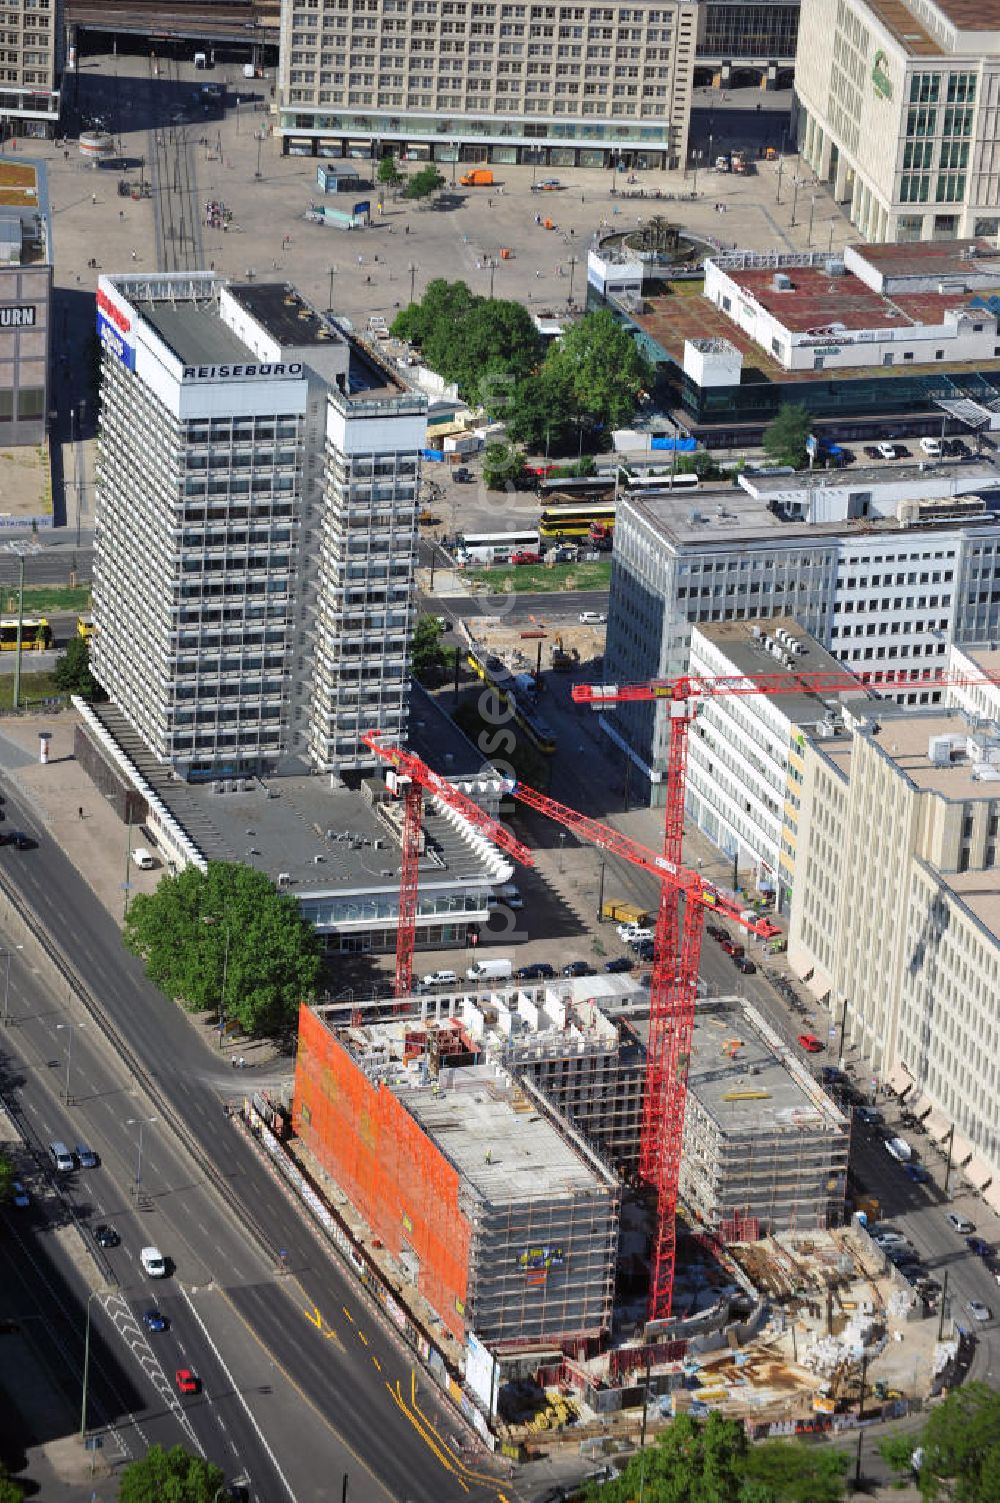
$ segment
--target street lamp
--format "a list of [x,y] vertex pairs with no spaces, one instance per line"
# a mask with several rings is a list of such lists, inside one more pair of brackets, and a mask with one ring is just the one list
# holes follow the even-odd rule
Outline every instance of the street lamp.
[[[10,1025],[10,987],[12,950],[6,949],[2,952],[6,958],[2,1022],[3,1028]],[[23,945],[16,945],[15,949],[19,951],[23,950]]]
[[96,1297],[113,1294],[115,1290],[109,1286],[101,1286],[89,1295],[86,1302],[85,1344],[83,1372],[80,1435],[81,1440],[86,1440],[90,1339],[91,1315],[91,1302]]
[[331,265],[329,269],[329,281],[328,302],[327,307],[330,312],[333,308],[333,296],[334,278],[337,272],[337,265]]
[[796,227],[796,218],[797,196],[800,180],[797,173],[793,181],[793,194],[790,227]]
[[67,1106],[71,1104],[70,1086],[71,1080],[72,1048],[72,1043],[75,1030],[83,1028],[86,1024],[82,1023],[64,1023],[56,1024],[57,1031],[64,1029],[68,1030],[65,1085],[64,1090],[64,1099]]
[[410,277],[410,303],[414,303],[414,296],[415,276],[417,269],[416,264],[411,262],[407,267]]
[[144,1126],[157,1124],[158,1119],[152,1118],[126,1119],[125,1126],[138,1125],[139,1130],[138,1139],[137,1159],[134,1192],[137,1198],[140,1190],[142,1170],[142,1150]]
[[578,259],[575,255],[571,255],[568,262],[570,270],[570,280],[568,301],[571,306],[573,302],[573,295],[575,268],[578,263]]

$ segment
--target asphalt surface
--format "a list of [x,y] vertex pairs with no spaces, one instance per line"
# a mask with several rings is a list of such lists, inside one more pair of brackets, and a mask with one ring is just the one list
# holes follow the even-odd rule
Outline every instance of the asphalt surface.
[[[15,794],[7,789],[7,820],[37,836],[38,850],[2,853],[22,895],[46,931],[65,943],[77,973],[119,1033],[124,1045],[149,1078],[124,1086],[108,1063],[112,1085],[97,1067],[99,1055],[111,1056],[83,1011],[23,986],[15,969],[11,1000],[17,1039],[30,1040],[54,1079],[65,1069],[66,1051],[57,1022],[85,1021],[74,1037],[69,1118],[50,1100],[37,1106],[36,1136],[61,1131],[69,1143],[85,1130],[117,1181],[94,1201],[102,1216],[121,1224],[123,1251],[113,1254],[128,1290],[140,1279],[134,1262],[147,1217],[176,1272],[159,1293],[174,1319],[174,1333],[162,1343],[168,1377],[182,1338],[189,1365],[205,1378],[204,1394],[182,1402],[185,1418],[206,1450],[219,1444],[220,1416],[252,1478],[267,1474],[268,1457],[235,1400],[222,1404],[228,1382],[204,1336],[178,1301],[210,1286],[224,1293],[228,1309],[239,1318],[231,1340],[244,1343],[250,1331],[277,1366],[273,1392],[294,1401],[303,1423],[290,1424],[284,1405],[269,1424],[266,1412],[260,1422],[289,1490],[269,1481],[260,1498],[329,1499],[331,1475],[349,1474],[351,1499],[408,1499],[415,1503],[470,1496],[514,1496],[491,1475],[484,1459],[473,1462],[448,1439],[456,1430],[454,1416],[440,1410],[415,1366],[332,1253],[328,1253],[223,1110],[233,1086],[178,1008],[147,983],[139,963],[123,950],[117,929],[84,882]],[[165,1107],[194,1145],[200,1144],[237,1205],[227,1210],[185,1152],[176,1152],[163,1117]],[[162,1119],[146,1126],[138,1213],[121,1196],[138,1162],[138,1120],[146,1115]],[[212,1335],[223,1358],[230,1343],[224,1330]],[[132,1412],[121,1403],[111,1406],[116,1421]],[[239,1078],[239,1089],[253,1088],[253,1073]]]

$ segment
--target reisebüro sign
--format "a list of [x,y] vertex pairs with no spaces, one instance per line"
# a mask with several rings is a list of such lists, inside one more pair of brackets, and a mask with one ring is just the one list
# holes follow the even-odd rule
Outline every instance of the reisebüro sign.
[[240,379],[301,377],[303,370],[302,363],[274,363],[270,364],[236,364],[189,366],[183,367],[183,381],[215,381],[231,379]]

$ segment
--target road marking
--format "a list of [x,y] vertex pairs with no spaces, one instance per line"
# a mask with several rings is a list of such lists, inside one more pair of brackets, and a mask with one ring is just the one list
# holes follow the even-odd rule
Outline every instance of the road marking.
[[440,1434],[430,1417],[421,1410],[417,1398],[416,1371],[411,1368],[411,1402],[416,1413],[460,1468],[464,1476],[483,1483],[488,1486],[498,1489],[498,1498],[504,1503],[503,1494],[499,1492],[497,1478],[475,1470],[467,1465]]
[[[186,1288],[182,1285],[181,1294],[198,1324],[219,1365],[225,1374],[259,1441],[292,1502],[297,1503],[295,1496],[270,1447],[235,1380],[230,1370],[209,1333]],[[229,1441],[235,1455],[237,1448]]]
[[377,1357],[373,1355],[372,1357],[372,1361],[377,1371],[381,1373],[382,1369],[380,1361]]
[[369,1346],[368,1339],[364,1333],[358,1331],[357,1334],[360,1340],[365,1347]]
[[351,1324],[354,1324],[354,1319],[350,1312],[345,1305],[341,1307],[345,1316]]
[[395,1404],[447,1471],[454,1475],[464,1492],[468,1493],[470,1489],[459,1473],[458,1468],[439,1446],[429,1437],[425,1428],[408,1407],[401,1396],[398,1379],[395,1390],[387,1381],[385,1386]]
[[303,1312],[308,1320],[319,1330],[322,1330],[323,1319],[318,1307],[314,1304],[311,1312],[307,1309]]

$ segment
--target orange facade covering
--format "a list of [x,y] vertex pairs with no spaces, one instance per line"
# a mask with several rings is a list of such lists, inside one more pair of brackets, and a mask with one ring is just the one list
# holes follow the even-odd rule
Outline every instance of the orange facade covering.
[[300,1009],[293,1116],[294,1129],[331,1178],[335,1180],[393,1256],[405,1253],[419,1265],[418,1287],[456,1339],[464,1343],[471,1228],[458,1203],[460,1177],[389,1088],[372,1084],[316,1013],[304,1005]]

